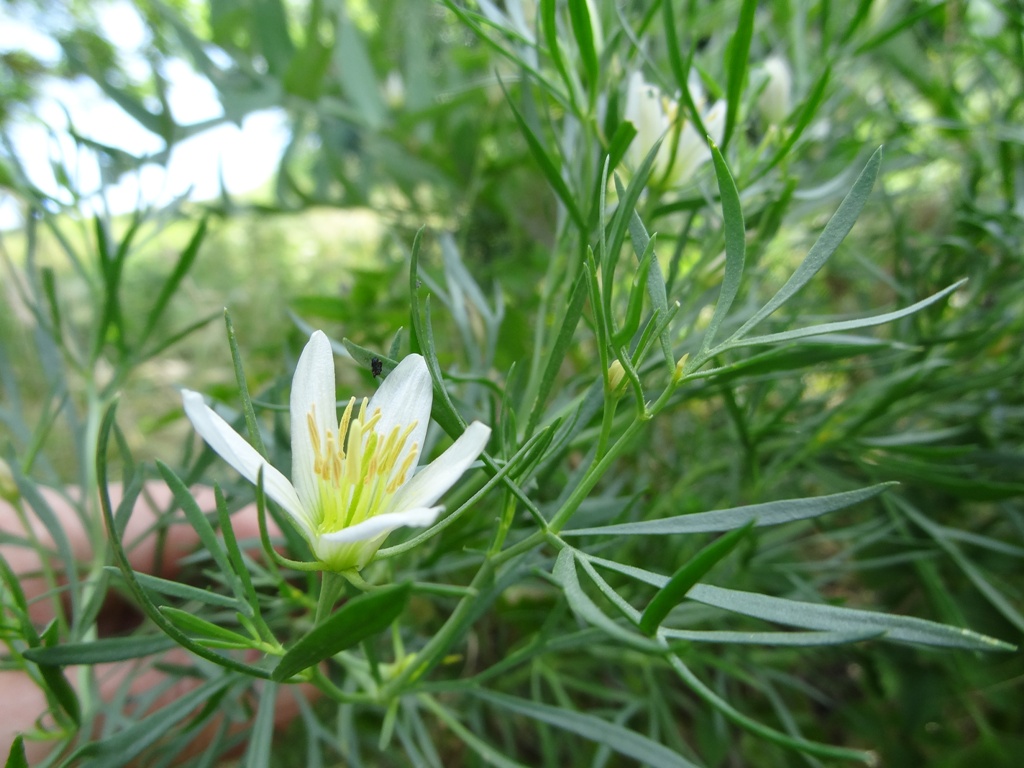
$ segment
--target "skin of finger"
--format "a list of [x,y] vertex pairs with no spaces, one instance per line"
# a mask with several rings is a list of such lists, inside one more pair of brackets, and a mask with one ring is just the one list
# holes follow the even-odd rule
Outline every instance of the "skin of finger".
[[[155,528],[164,511],[171,507],[173,494],[164,483],[150,480],[136,502],[128,521],[123,538],[132,568],[138,571],[172,577],[177,573],[177,562],[195,549],[199,542],[198,534],[181,515],[167,527],[161,550]],[[54,606],[50,600],[36,600],[50,589],[44,577],[27,575],[39,573],[43,563],[36,548],[0,543],[0,554],[18,576],[25,575],[19,582],[30,604],[30,616],[34,623],[42,625],[52,619]],[[70,498],[53,489],[41,488],[41,492],[67,537],[76,562],[88,562],[92,557],[92,547],[75,505],[75,488],[69,491]],[[256,539],[259,535],[257,512],[254,505],[247,505],[232,516],[232,527],[238,540]],[[0,500],[0,533],[23,538],[27,533],[20,518],[9,504]],[[48,531],[38,518],[29,512],[29,521],[33,533],[42,546],[52,551],[54,543]],[[215,510],[214,490],[205,486],[195,486],[191,490],[202,511]],[[112,484],[110,488],[111,502],[116,506],[122,498],[123,490],[120,484]],[[273,521],[268,519],[268,527],[272,536],[279,532]],[[58,572],[63,564],[52,564]]]
[[[47,710],[45,696],[29,677],[19,672],[0,672],[0,720],[0,755],[6,755],[15,736],[33,727],[38,717]],[[108,702],[114,699],[127,682],[131,695],[140,695],[158,686],[164,686],[169,679],[168,675],[154,667],[154,659],[97,665],[94,669],[101,699]],[[319,694],[313,686],[303,685],[282,687],[275,706],[274,717],[275,729],[283,728],[299,714],[298,696],[313,699]],[[148,712],[154,712],[182,697],[201,683],[202,679],[191,677],[174,677],[174,683],[166,688]],[[223,718],[216,714],[204,727],[196,732],[192,741],[179,757],[183,759],[202,753],[213,739]],[[53,741],[25,741],[26,755],[30,765],[41,762],[54,748]],[[187,665],[190,657],[184,650],[174,649],[158,657],[159,663]],[[65,668],[66,677],[77,690],[81,679],[79,667]],[[247,723],[239,722],[231,725],[232,734],[247,728]],[[25,712],[39,713],[26,719]],[[252,693],[254,704],[258,696],[258,690]]]
[[[174,576],[179,559],[193,551],[199,542],[198,536],[187,522],[168,526],[159,564],[155,526],[160,514],[171,505],[172,493],[163,482],[153,481],[147,485],[133,509],[124,534],[132,567],[143,572],[159,571],[162,576]],[[3,671],[0,677],[0,755],[6,755],[16,734],[33,729],[36,722],[48,709],[44,694],[28,676],[18,671]],[[74,489],[69,490],[70,499],[55,490],[43,488],[41,492],[67,536],[72,552],[78,561],[88,561],[92,555],[92,548],[75,506]],[[19,581],[30,603],[30,619],[40,625],[53,618],[53,601],[36,599],[50,588],[43,577],[27,576]],[[42,564],[39,553],[33,548],[12,544],[2,544],[0,551],[16,575],[38,573]],[[250,505],[232,516],[232,527],[239,541],[259,537],[256,507]],[[0,501],[0,531],[19,537],[27,535],[21,519],[6,502]],[[192,490],[201,509],[205,511],[215,509],[213,489],[197,485]],[[29,512],[29,522],[42,547],[53,549],[53,539],[39,520]],[[48,753],[52,746],[34,742],[26,744],[30,764],[36,762]],[[133,665],[114,665],[109,673],[114,681],[135,669]],[[117,505],[122,497],[122,488],[116,483],[110,489],[112,503]],[[293,700],[291,708],[278,706],[277,716],[287,717],[296,711]],[[157,678],[144,676],[162,674],[150,669],[139,678],[152,684]],[[72,667],[65,672],[74,685],[79,676]],[[271,534],[278,533],[270,520]],[[105,688],[101,686],[101,691],[112,691],[117,689]],[[212,731],[205,738],[212,738]]]

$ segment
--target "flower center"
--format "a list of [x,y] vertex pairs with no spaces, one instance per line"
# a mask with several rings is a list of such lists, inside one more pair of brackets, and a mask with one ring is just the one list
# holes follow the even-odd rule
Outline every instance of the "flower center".
[[315,459],[314,466],[319,492],[319,534],[338,531],[364,521],[386,509],[386,503],[406,481],[418,455],[419,446],[414,442],[406,448],[406,441],[417,425],[416,420],[402,428],[396,425],[386,436],[376,430],[382,413],[377,409],[367,417],[366,411],[368,400],[364,398],[355,417],[356,398],[352,397],[346,407],[337,430],[321,436],[312,410],[306,417]]

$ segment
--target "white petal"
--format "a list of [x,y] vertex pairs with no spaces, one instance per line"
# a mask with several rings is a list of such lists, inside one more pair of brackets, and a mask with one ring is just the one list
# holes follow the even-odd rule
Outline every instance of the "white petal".
[[411,354],[401,361],[385,379],[368,404],[367,413],[372,414],[375,409],[380,408],[381,418],[375,429],[380,434],[386,436],[397,426],[401,432],[415,420],[416,426],[405,445],[417,444],[422,452],[430,416],[432,400],[432,382],[425,360],[419,354]]
[[[442,505],[429,508],[417,508],[399,512],[378,515],[356,525],[335,532],[324,534],[318,537],[319,541],[329,545],[346,544],[369,540],[400,527],[426,527],[432,524],[443,509]],[[319,544],[317,555],[325,560],[329,559],[321,556]]]
[[[626,104],[624,111],[624,119],[632,123],[637,133],[627,150],[628,159],[634,168],[639,166],[656,142],[665,134],[670,125],[661,103],[661,95],[655,87],[647,83],[639,72],[634,72],[631,76],[627,87]],[[665,144],[659,150],[652,174],[658,176],[665,164]]]
[[312,535],[313,530],[309,519],[292,485],[282,473],[272,466],[223,419],[205,404],[200,394],[189,390],[182,390],[184,409],[195,429],[213,450],[249,481],[256,485],[260,468],[262,467],[265,493],[295,519],[301,529]]
[[[718,100],[702,118],[709,135],[716,144],[721,144],[724,134],[727,106],[725,100]],[[710,150],[708,150],[708,155],[710,158]]]
[[332,348],[324,332],[318,330],[312,334],[300,357],[293,378],[290,400],[292,460],[292,479],[302,506],[310,510],[316,509],[318,497],[314,471],[314,453],[307,421],[308,415],[312,412],[321,440],[326,439],[327,433],[337,433],[338,423],[335,394],[335,373]]
[[392,508],[397,510],[418,508],[430,506],[456,482],[481,453],[486,445],[491,432],[490,428],[475,420],[465,431],[444,453],[415,475],[399,490],[392,503]]

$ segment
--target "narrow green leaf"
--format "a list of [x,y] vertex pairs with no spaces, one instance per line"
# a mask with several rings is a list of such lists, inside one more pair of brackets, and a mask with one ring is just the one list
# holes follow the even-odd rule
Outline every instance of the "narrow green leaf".
[[510,759],[498,749],[484,741],[463,725],[453,713],[432,698],[421,693],[418,697],[419,702],[442,722],[467,746],[475,752],[484,760],[484,764],[498,768],[527,768],[524,764]]
[[173,494],[177,505],[182,509],[189,523],[196,532],[203,546],[217,565],[219,571],[232,585],[238,599],[244,599],[239,593],[238,577],[231,566],[223,544],[216,535],[214,529],[182,480],[162,461],[156,460],[157,468]]
[[[19,493],[42,524],[54,543],[60,563],[72,564],[76,561],[67,532],[51,506],[40,492],[37,486],[22,475],[17,463],[11,463],[11,467]],[[80,615],[82,608],[80,603],[82,592],[77,569],[73,567],[63,568],[63,576],[68,582],[67,594],[71,603],[71,615]]]
[[248,6],[248,31],[253,37],[257,50],[264,56],[269,71],[277,78],[281,78],[286,72],[295,52],[295,45],[290,34],[291,27],[288,18],[288,14],[283,0],[260,0]]
[[24,746],[24,738],[20,733],[14,739],[5,764],[5,768],[29,768],[29,766]]
[[60,306],[60,301],[57,293],[55,272],[52,267],[46,267],[40,270],[43,291],[49,312],[50,329],[57,344],[63,346],[63,324]]
[[568,5],[570,21],[586,77],[586,82],[592,92],[597,88],[599,74],[598,57],[595,45],[594,36],[587,0],[569,0]]
[[732,551],[754,526],[756,520],[752,519],[743,526],[728,533],[707,545],[679,569],[664,586],[657,592],[641,615],[639,625],[641,630],[652,636],[670,611],[684,599],[691,588],[715,565]]
[[378,129],[385,123],[387,112],[367,45],[357,27],[344,11],[345,6],[339,6],[342,11],[339,15],[337,23],[337,42],[334,53],[338,70],[338,76],[342,89],[368,127]]
[[[40,673],[47,688],[59,705],[77,727],[81,724],[81,710],[77,695],[74,689],[67,680],[59,666],[47,665],[38,665]],[[41,638],[46,648],[54,649],[57,645],[58,637],[58,626],[54,621],[42,634]]]
[[[669,317],[669,312],[665,282],[657,256],[652,254],[647,283],[653,309],[663,317]],[[629,232],[634,252],[639,262],[642,260],[650,241],[650,237],[635,209],[631,208],[631,214],[629,218]],[[673,356],[670,338],[667,329],[660,334],[660,340],[667,365],[671,368],[675,363]],[[627,196],[617,175],[615,181],[616,187],[621,200]]]
[[[240,604],[236,598],[186,584],[153,576],[148,574],[136,573],[134,578],[148,591],[188,601],[194,601],[218,607],[227,608],[236,611],[240,609]],[[115,566],[107,566],[106,570],[112,574],[123,578],[119,569]]]
[[777,745],[806,754],[834,760],[856,760],[874,767],[877,763],[877,757],[874,752],[834,746],[792,736],[765,725],[759,721],[745,715],[730,704],[702,681],[690,670],[678,656],[672,655],[668,657],[669,664],[677,671],[683,681],[697,696],[727,719],[759,737]]
[[137,343],[139,348],[143,348],[171,299],[176,293],[182,281],[192,267],[204,238],[207,227],[207,219],[203,218],[185,249],[181,253],[174,268],[162,286],[160,292],[152,306],[145,322],[142,333]]
[[758,4],[758,0],[744,0],[739,12],[736,30],[729,44],[729,52],[727,90],[727,104],[726,119],[722,145],[727,147],[736,126],[736,119],[742,103],[742,93],[747,71],[755,18]]
[[[748,616],[791,626],[828,631],[879,631],[884,633],[881,640],[983,651],[1012,651],[1017,647],[1012,644],[968,630],[913,617],[799,601],[701,584],[697,584],[691,590],[688,597],[704,604]],[[649,584],[660,587],[668,582],[668,578],[646,570],[587,555],[590,562],[627,575]]]
[[861,489],[816,497],[790,499],[743,506],[728,509],[681,515],[663,519],[563,531],[561,536],[604,535],[662,535],[728,531],[740,528],[755,520],[756,527],[763,527],[816,517],[851,506],[874,497],[896,484],[891,482],[879,484]]
[[3,608],[7,614],[17,619],[18,625],[10,627],[32,648],[37,647],[42,644],[29,613],[28,603],[21,585],[19,576],[12,570],[5,557],[0,557],[0,578],[5,589]]
[[661,4],[663,15],[663,25],[665,37],[665,45],[668,55],[670,67],[675,79],[676,90],[682,92],[686,90],[689,70],[689,62],[684,62],[680,52],[684,49],[678,37],[678,26],[675,18],[673,1],[669,0],[664,0]]
[[927,298],[899,310],[858,319],[821,324],[768,335],[736,339],[736,335],[716,348],[716,353],[731,349],[757,345],[774,344],[808,337],[854,330],[886,324],[911,315],[935,303],[961,287],[968,281],[964,278]]
[[662,627],[659,634],[669,639],[703,643],[754,645],[770,647],[812,647],[849,644],[879,638],[885,633],[880,630],[852,631],[756,631],[751,632],[710,630],[706,631],[686,630]]
[[574,286],[556,337],[551,347],[530,413],[525,434],[528,437],[532,435],[539,421],[548,397],[571,344],[588,295],[587,286],[587,274],[581,270]]
[[116,401],[107,410],[101,424],[97,446],[96,467],[101,511],[106,528],[113,559],[121,571],[132,595],[147,617],[178,644],[200,657],[226,668],[251,676],[265,679],[269,678],[269,673],[264,670],[218,653],[195,642],[175,625],[158,609],[136,578],[120,538],[114,516],[109,491],[107,456],[109,441],[116,417]]
[[226,629],[189,612],[169,606],[160,606],[159,611],[183,630],[197,636],[198,641],[209,644],[205,641],[217,641],[221,647],[240,648],[249,648],[254,646],[254,640],[231,630]]
[[478,689],[467,689],[473,696],[508,711],[514,712],[575,734],[591,742],[603,745],[618,753],[634,759],[643,764],[660,768],[698,768],[695,764],[660,743],[617,724],[595,716],[491,691]]
[[271,764],[271,758],[274,754],[272,747],[274,728],[274,718],[279,688],[275,682],[268,682],[263,688],[259,696],[259,704],[255,720],[247,737],[248,744],[241,764],[249,768],[269,768]]
[[710,146],[719,187],[722,207],[726,257],[724,277],[718,300],[704,337],[699,354],[703,355],[711,346],[718,329],[728,313],[738,293],[744,269],[745,259],[746,230],[737,187],[730,171],[718,147],[712,142]]
[[573,94],[575,90],[575,85],[566,66],[559,39],[556,14],[558,5],[556,0],[540,0],[540,15],[541,27],[552,63],[566,85],[568,94]]
[[566,209],[572,220],[582,231],[586,231],[586,221],[576,203],[575,196],[570,190],[557,167],[545,150],[543,144],[528,124],[513,102],[511,96],[502,82],[502,88],[509,106],[530,151],[553,190]]
[[174,641],[162,634],[142,637],[110,638],[84,642],[67,643],[50,647],[35,648],[26,650],[23,655],[28,659],[41,666],[91,665],[140,658],[163,652],[175,646]]
[[93,741],[71,756],[66,764],[79,766],[83,768],[113,768],[124,765],[167,734],[169,730],[227,687],[233,678],[226,674],[203,684],[156,711],[151,715],[101,741]]
[[215,500],[224,549],[231,566],[230,573],[234,574],[240,587],[236,594],[239,598],[239,611],[247,617],[259,617],[259,600],[234,532],[223,494],[218,483],[214,488],[215,494]]
[[435,396],[432,407],[432,417],[449,436],[456,438],[465,430],[466,424],[454,407],[446,390],[443,385],[443,377],[436,354],[429,315],[429,295],[425,312],[421,314],[419,294],[420,285],[419,270],[419,259],[424,229],[420,228],[416,233],[411,249],[409,279],[409,296],[411,328],[411,349],[422,353],[430,371],[434,387]]
[[730,341],[741,338],[750,330],[780,307],[809,281],[826,263],[852,228],[868,200],[878,173],[883,151],[879,148],[873,154],[851,189],[801,264],[790,278],[774,296],[730,337]]
[[897,22],[877,35],[864,42],[853,51],[852,56],[857,57],[870,50],[878,47],[897,36],[902,32],[916,25],[919,20],[946,8],[946,4],[940,0],[929,4],[923,5],[915,11],[899,14]]
[[655,253],[656,235],[650,238],[632,282],[625,314],[621,328],[612,336],[612,343],[617,348],[626,346],[638,331],[642,320],[643,298],[648,292],[647,279]]
[[[638,132],[631,122],[621,121],[618,125],[609,143],[606,156],[608,168],[613,169],[617,168]],[[607,180],[603,173],[598,181],[603,186]]]
[[927,533],[950,557],[957,565],[968,579],[997,611],[1020,631],[1024,632],[1024,617],[1006,597],[962,551],[947,535],[948,529],[934,523],[905,500],[896,498],[892,504]]
[[575,565],[575,550],[567,546],[558,554],[552,574],[562,587],[567,602],[575,615],[587,623],[601,630],[606,634],[632,647],[651,653],[661,653],[665,650],[650,640],[620,625],[601,610],[582,589]]
[[224,318],[236,379],[242,403],[250,443],[261,455],[266,456],[267,452],[261,436],[248,388],[235,333],[229,311],[224,309]]
[[411,592],[412,583],[404,582],[361,595],[350,600],[331,616],[315,627],[295,644],[284,656],[272,673],[272,680],[282,681],[382,631],[391,625],[404,610]]
[[386,377],[397,366],[398,362],[397,358],[393,353],[385,354],[363,347],[346,338],[342,338],[342,344],[356,362],[367,370],[372,370],[373,361],[375,359],[381,362],[381,376]]
[[764,166],[759,169],[751,181],[755,181],[761,178],[791,154],[791,150],[815,117],[822,102],[831,77],[831,65],[826,65],[823,71],[805,100],[793,122],[793,126],[786,138]]

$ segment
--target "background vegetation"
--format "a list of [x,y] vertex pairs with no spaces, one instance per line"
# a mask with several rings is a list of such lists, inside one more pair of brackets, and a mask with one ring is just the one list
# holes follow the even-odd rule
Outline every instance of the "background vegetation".
[[[148,31],[143,67],[112,43],[96,4],[9,3],[50,31],[63,52],[57,65],[5,52],[0,119],[9,128],[27,115],[46,78],[92,81],[170,149],[218,121],[181,125],[166,103],[168,62],[186,62],[214,85],[227,122],[270,107],[285,111],[292,136],[269,189],[244,200],[227,196],[115,216],[77,187],[69,165],[57,164],[58,191],[36,188],[9,139],[0,152],[0,180],[25,211],[25,227],[3,235],[5,309],[0,315],[0,447],[30,514],[42,514],[35,484],[84,486],[81,514],[93,531],[104,530],[95,492],[105,472],[137,488],[159,458],[188,482],[219,479],[236,509],[254,494],[194,441],[175,394],[181,385],[203,391],[236,417],[244,408],[220,317],[227,305],[271,458],[287,468],[288,426],[279,414],[299,349],[313,327],[339,340],[339,397],[372,390],[368,356],[419,349],[436,362],[453,400],[435,406],[439,445],[474,417],[493,425],[492,464],[445,500],[456,511],[501,466],[509,475],[444,532],[365,571],[374,585],[411,580],[454,587],[415,593],[393,632],[340,651],[324,668],[335,693],[309,702],[289,732],[275,735],[250,698],[252,675],[201,662],[189,670],[247,730],[215,741],[208,762],[240,746],[251,765],[780,765],[880,760],[884,765],[1013,765],[1024,748],[1021,695],[1022,584],[1024,216],[1024,22],[1017,2],[550,2],[132,2]],[[82,566],[50,640],[31,639],[10,581],[3,590],[5,665],[35,676],[54,698],[55,765],[171,761],[215,708],[133,716],[130,701],[84,702],[77,727],[48,671],[61,666],[31,646],[76,647],[97,641],[94,596],[127,589],[102,558]],[[237,612],[178,595],[149,596],[246,638],[236,612],[260,617],[285,649],[309,630],[319,579],[244,559],[252,592],[212,554],[197,554],[184,581],[237,597]],[[717,156],[675,184],[625,116],[634,72],[690,121],[724,109]],[[707,584],[814,605],[871,610],[875,616],[741,610],[738,597],[679,600],[657,633],[638,620],[661,581],[682,569]],[[760,525],[726,552],[703,549],[750,514],[702,526],[692,514],[851,491],[899,481],[828,514],[767,526],[800,503],[756,510]],[[72,135],[77,151],[98,160],[109,182],[167,156],[134,157],[117,148],[117,138]],[[202,647],[256,647],[178,620],[177,626]],[[409,652],[432,662],[421,677],[376,668]],[[654,536],[604,526],[673,519]],[[796,289],[768,318],[758,313],[791,278]],[[148,620],[134,630],[136,657],[159,630]],[[756,319],[760,343],[723,344]],[[771,56],[785,60],[792,81],[783,99]],[[76,757],[98,712],[108,715],[98,736]],[[616,357],[626,370],[621,388],[607,373]],[[848,237],[818,239],[832,220]],[[888,323],[853,323],[891,311]],[[810,336],[799,329],[846,321]]]

